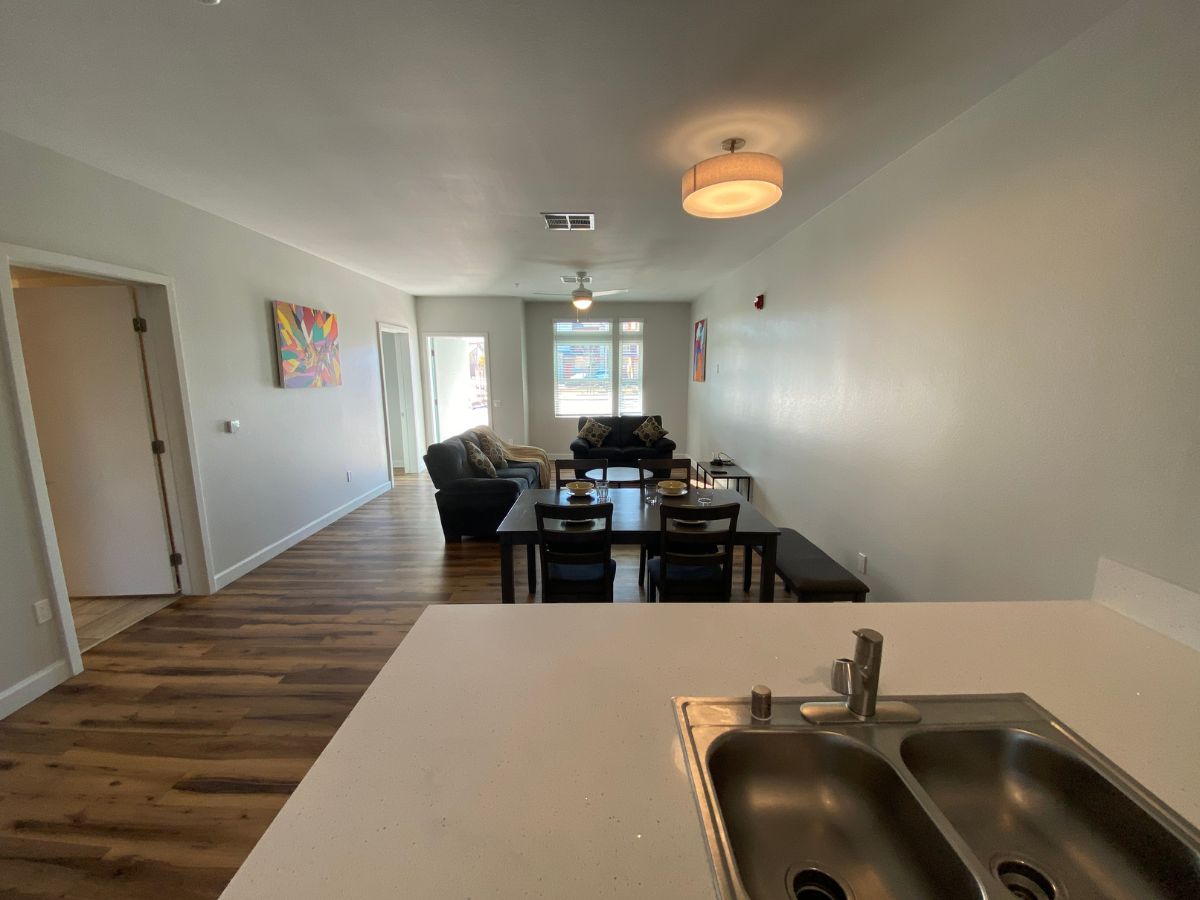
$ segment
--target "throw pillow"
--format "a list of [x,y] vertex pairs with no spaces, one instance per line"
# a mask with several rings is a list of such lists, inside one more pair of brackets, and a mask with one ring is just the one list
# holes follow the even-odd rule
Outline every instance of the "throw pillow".
[[467,451],[469,463],[481,477],[493,478],[497,477],[496,469],[492,463],[479,447],[469,441],[463,441]]
[[604,425],[589,417],[585,422],[577,437],[584,440],[594,447],[599,447],[603,442],[607,435],[612,431],[611,427]]
[[648,417],[638,428],[633,431],[633,434],[642,440],[648,448],[657,441],[669,433],[652,417]]
[[480,431],[476,433],[479,439],[480,447],[484,455],[488,458],[495,468],[504,468],[506,463],[506,457],[503,445],[495,438],[491,435],[485,432]]

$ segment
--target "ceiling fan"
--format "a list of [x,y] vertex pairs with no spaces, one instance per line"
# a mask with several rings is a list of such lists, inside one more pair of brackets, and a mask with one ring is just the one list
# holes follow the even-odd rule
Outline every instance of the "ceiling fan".
[[561,275],[562,282],[567,285],[575,285],[574,289],[568,294],[541,292],[533,292],[542,296],[570,297],[575,308],[581,311],[587,310],[595,298],[627,293],[629,289],[615,289],[593,292],[587,285],[591,284],[592,278],[585,270],[579,270],[573,275]]

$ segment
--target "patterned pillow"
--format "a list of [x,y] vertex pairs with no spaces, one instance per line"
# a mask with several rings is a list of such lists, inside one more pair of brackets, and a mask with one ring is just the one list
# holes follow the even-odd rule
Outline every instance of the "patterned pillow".
[[594,447],[599,447],[603,442],[606,437],[613,429],[589,417],[585,422],[577,437],[584,440]]
[[463,441],[467,451],[469,463],[481,477],[496,478],[497,476],[496,470],[490,459],[486,456],[480,448],[470,441]]
[[496,468],[504,468],[506,463],[506,457],[504,447],[498,440],[487,433],[481,431],[475,433],[479,439],[480,448],[484,454]]
[[669,433],[652,417],[649,417],[632,432],[643,441],[647,447],[651,446],[657,441]]

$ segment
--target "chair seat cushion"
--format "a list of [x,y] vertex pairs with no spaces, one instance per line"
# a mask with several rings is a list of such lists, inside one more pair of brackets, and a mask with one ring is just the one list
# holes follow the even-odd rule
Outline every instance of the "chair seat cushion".
[[606,564],[599,563],[579,565],[552,563],[548,567],[548,574],[551,579],[557,581],[588,582],[599,581],[604,579],[606,571],[608,580],[614,580],[617,567],[615,560],[609,559]]
[[[718,565],[679,565],[671,564],[669,570],[672,582],[679,581],[697,582],[714,581],[720,581],[722,574],[722,567]],[[648,561],[647,566],[647,573],[651,579],[657,582],[661,580],[662,558],[655,558]]]

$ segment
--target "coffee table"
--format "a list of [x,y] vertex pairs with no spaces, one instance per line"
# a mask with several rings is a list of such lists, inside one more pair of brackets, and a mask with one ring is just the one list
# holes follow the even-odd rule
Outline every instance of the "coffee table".
[[[643,477],[650,477],[652,473],[647,470],[640,470],[635,467],[627,467],[616,466],[608,468],[608,481],[612,486],[631,485],[638,485]],[[586,471],[585,476],[593,480],[598,480],[602,477],[603,469],[598,468]]]

